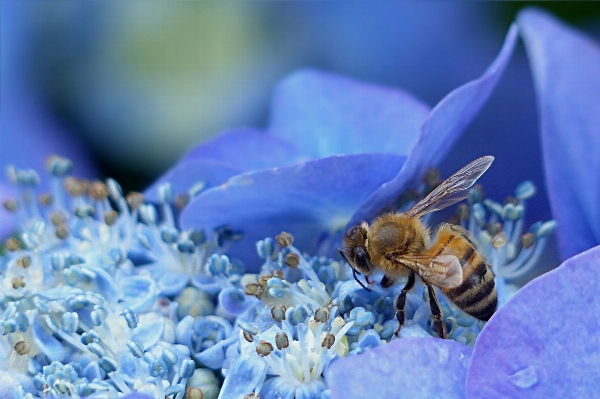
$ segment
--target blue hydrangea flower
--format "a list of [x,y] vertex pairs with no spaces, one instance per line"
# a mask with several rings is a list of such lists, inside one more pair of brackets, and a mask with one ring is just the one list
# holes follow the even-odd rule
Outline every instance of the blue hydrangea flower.
[[[180,218],[182,229],[205,227],[208,231],[227,224],[241,235],[241,239],[233,243],[229,253],[247,260],[249,268],[257,269],[252,260],[254,243],[264,235],[274,235],[284,229],[296,236],[300,248],[331,253],[328,238],[340,233],[348,221],[368,220],[383,210],[392,209],[398,197],[429,167],[435,166],[487,99],[511,56],[516,38],[516,27],[512,27],[499,55],[482,77],[466,84],[452,92],[432,110],[403,92],[360,83],[314,71],[301,71],[287,78],[276,91],[268,133],[250,135],[238,145],[235,141],[219,141],[209,144],[210,150],[200,148],[191,152],[168,177],[174,186],[183,189],[193,173],[202,178],[207,172],[198,168],[197,162],[220,161],[241,158],[245,167],[256,163],[255,158],[267,158],[271,147],[276,146],[276,160],[283,150],[288,155],[286,165],[304,158],[310,160],[291,166],[283,166],[236,175],[224,184],[199,193],[183,211]],[[244,150],[249,147],[255,151],[233,151],[238,148]],[[234,148],[227,151],[221,149],[226,145]]]
[[598,199],[600,161],[597,155],[600,148],[599,132],[600,120],[600,72],[597,67],[600,63],[600,50],[597,43],[541,10],[529,9],[520,14],[518,22],[531,64],[537,94],[546,177],[552,211],[558,223],[558,239],[561,256],[565,259],[600,243],[600,216],[597,205]]

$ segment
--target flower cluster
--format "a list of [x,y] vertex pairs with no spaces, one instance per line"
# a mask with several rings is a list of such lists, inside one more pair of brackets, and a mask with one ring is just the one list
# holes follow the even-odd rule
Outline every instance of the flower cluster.
[[[8,168],[10,177],[20,191],[19,196],[3,203],[6,209],[13,212],[21,227],[20,239],[10,238],[6,243],[6,253],[1,262],[2,311],[0,317],[1,330],[2,368],[5,372],[28,375],[33,379],[15,391],[15,397],[110,397],[135,391],[162,398],[172,396],[183,397],[185,390],[198,388],[193,382],[196,366],[189,347],[176,341],[176,325],[182,312],[190,310],[170,302],[168,295],[178,294],[187,283],[177,275],[165,281],[153,277],[153,268],[178,268],[182,275],[198,256],[200,264],[211,245],[198,240],[196,233],[181,234],[175,229],[170,206],[163,206],[163,222],[159,222],[155,207],[143,203],[141,194],[132,194],[124,198],[116,182],[91,182],[71,177],[71,162],[63,158],[51,157],[47,165],[52,177],[52,192],[37,195],[38,175],[33,171]],[[150,266],[136,267],[131,260],[151,262]],[[212,301],[208,298],[209,310],[205,313],[213,313]],[[200,275],[195,270],[188,275]]]

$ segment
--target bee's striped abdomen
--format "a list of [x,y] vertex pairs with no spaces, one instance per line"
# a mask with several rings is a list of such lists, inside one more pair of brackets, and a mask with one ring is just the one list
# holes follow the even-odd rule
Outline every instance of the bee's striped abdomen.
[[493,274],[482,256],[476,251],[475,246],[466,233],[458,226],[446,224],[439,229],[436,241],[440,247],[434,245],[432,249],[436,250],[435,256],[442,255],[453,255],[457,257],[461,265],[463,274],[463,282],[458,287],[450,289],[442,289],[443,293],[455,304],[464,311],[478,319],[486,321],[492,316],[497,307],[497,296]]

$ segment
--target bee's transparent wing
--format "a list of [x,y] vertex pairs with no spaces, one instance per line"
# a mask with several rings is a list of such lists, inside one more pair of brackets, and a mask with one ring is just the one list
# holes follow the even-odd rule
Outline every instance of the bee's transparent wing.
[[398,255],[393,253],[386,256],[389,260],[399,264],[412,270],[420,276],[425,281],[441,288],[454,288],[459,286],[462,282],[463,277],[461,265],[457,257],[453,255],[441,255],[434,257],[426,255]]
[[443,209],[464,199],[468,196],[468,193],[463,193],[463,191],[471,187],[476,181],[489,167],[494,159],[494,156],[484,156],[473,161],[452,175],[444,181],[428,195],[409,210],[405,214],[410,217],[418,217],[424,214]]

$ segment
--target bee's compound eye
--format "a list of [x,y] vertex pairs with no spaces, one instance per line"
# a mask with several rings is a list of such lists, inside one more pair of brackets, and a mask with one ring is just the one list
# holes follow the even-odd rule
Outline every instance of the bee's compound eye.
[[354,226],[349,229],[347,234],[352,240],[356,240],[357,238],[359,227],[360,226]]
[[370,258],[368,254],[362,247],[357,246],[354,248],[354,252],[355,258],[354,256],[356,266],[357,266],[362,273],[366,273],[370,272],[371,269],[370,264]]

